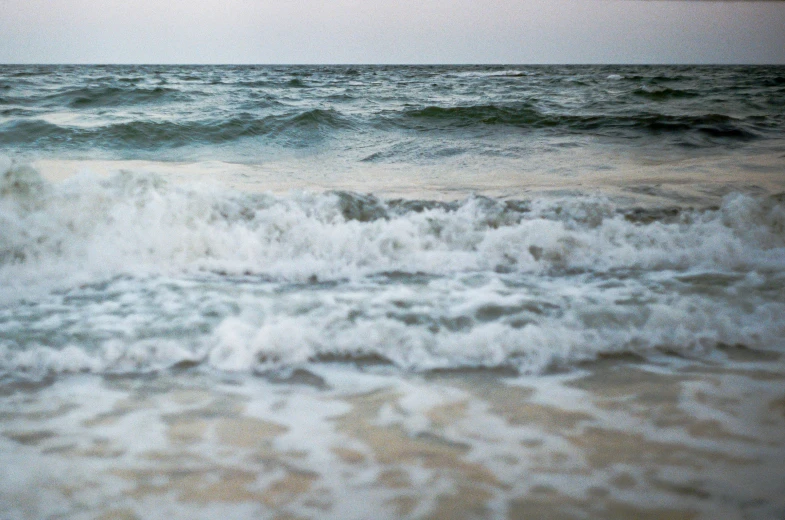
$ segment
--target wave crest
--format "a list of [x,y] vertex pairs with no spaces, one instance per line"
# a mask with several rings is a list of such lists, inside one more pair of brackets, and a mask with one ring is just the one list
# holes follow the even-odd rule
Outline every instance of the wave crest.
[[564,270],[673,269],[718,269],[722,270],[782,268],[785,243],[785,204],[781,197],[727,196],[718,210],[644,211],[616,206],[606,199],[591,196],[523,201],[505,201],[475,196],[455,203],[403,200],[385,201],[372,196],[348,192],[306,193],[285,197],[224,192],[197,186],[175,186],[156,175],[121,172],[108,179],[80,178],[58,186],[47,186],[31,167],[7,164],[3,173],[1,217],[4,231],[0,248],[6,270],[10,263],[33,274],[38,263],[55,263],[68,270],[113,267],[117,273],[139,265],[155,270],[250,272],[283,279],[329,279],[395,271],[440,274],[486,269],[513,272],[559,272]]

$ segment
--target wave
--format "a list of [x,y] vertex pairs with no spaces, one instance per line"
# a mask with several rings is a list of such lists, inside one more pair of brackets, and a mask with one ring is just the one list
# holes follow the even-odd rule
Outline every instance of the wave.
[[285,86],[292,88],[308,88],[308,86],[305,82],[298,78],[292,78],[285,83]]
[[158,86],[154,87],[127,87],[103,86],[101,87],[83,87],[63,90],[33,98],[23,95],[7,96],[2,99],[7,103],[14,103],[30,107],[51,107],[65,109],[73,109],[106,108],[155,104],[187,101],[192,100],[194,96],[207,95],[196,90],[188,93],[176,89]]
[[71,262],[78,268],[86,256],[103,255],[107,244],[113,244],[114,265],[148,265],[187,270],[216,270],[238,273],[251,272],[289,280],[326,279],[393,271],[422,272],[440,275],[462,270],[484,269],[542,273],[566,270],[665,269],[705,269],[734,270],[782,268],[785,239],[785,202],[782,197],[728,196],[718,210],[644,210],[617,207],[605,199],[586,196],[559,200],[504,201],[474,196],[460,202],[385,200],[349,192],[334,192],[286,197],[233,193],[217,194],[199,189],[175,186],[154,175],[123,172],[105,180],[78,179],[61,186],[47,185],[31,167],[9,164],[2,175],[2,246],[0,252],[5,267],[34,268],[38,262]]
[[140,149],[153,150],[201,144],[221,144],[248,137],[265,136],[282,139],[289,144],[307,143],[329,135],[332,131],[352,127],[351,120],[335,111],[315,109],[291,114],[271,115],[264,118],[244,113],[225,120],[203,120],[178,122],[141,120],[97,126],[65,126],[34,118],[18,119],[0,125],[0,144],[27,145],[33,144],[38,147],[65,145],[70,147],[87,146],[124,150],[129,149]]
[[[323,289],[285,289],[274,299],[264,292],[243,294],[243,287],[227,285],[224,290],[235,289],[236,301],[232,302],[215,290],[216,283],[144,281],[117,278],[96,286],[87,285],[43,303],[48,306],[69,305],[76,309],[50,313],[47,320],[33,318],[34,327],[13,330],[15,343],[0,339],[0,379],[41,378],[63,373],[139,374],[158,371],[195,369],[266,373],[323,363],[381,365],[415,371],[486,369],[536,373],[568,369],[585,362],[624,356],[635,359],[677,357],[721,359],[725,352],[742,351],[751,359],[777,359],[783,348],[781,314],[785,307],[781,302],[749,307],[755,300],[744,296],[746,306],[732,307],[694,295],[652,299],[636,307],[612,302],[610,294],[584,288],[568,291],[562,286],[550,286],[551,298],[501,295],[485,288],[452,293],[453,306],[444,306],[448,293],[427,291],[438,303],[430,306],[414,297],[406,285],[376,288],[374,296]],[[120,293],[129,305],[136,305],[143,311],[125,319],[108,311]],[[78,322],[80,314],[93,312],[97,326]],[[184,296],[190,308],[174,303]],[[742,281],[730,289],[750,289]],[[189,293],[196,290],[203,294],[199,300]],[[155,299],[171,301],[167,308]]]
[[0,377],[73,371],[134,372],[193,366],[224,370],[265,370],[317,362],[386,363],[408,370],[485,367],[538,372],[611,354],[717,356],[725,346],[739,344],[751,349],[782,349],[785,278],[785,196],[728,195],[717,209],[625,208],[597,196],[507,201],[475,196],[456,202],[389,200],[350,192],[300,193],[287,196],[225,192],[206,185],[173,185],[157,175],[121,172],[108,178],[78,177],[57,185],[47,184],[33,168],[5,160],[0,167]]
[[625,75],[624,79],[630,82],[641,82],[654,84],[678,82],[689,82],[695,80],[695,76],[673,73],[675,74],[663,74],[651,75],[633,74]]
[[423,124],[415,125],[411,123],[421,121],[432,127],[444,127],[459,128],[483,125],[500,125],[534,129],[562,129],[579,132],[587,131],[611,135],[633,132],[652,134],[697,132],[713,137],[737,139],[752,139],[760,136],[762,131],[771,125],[765,116],[742,119],[722,114],[675,115],[650,112],[593,115],[560,114],[541,111],[528,103],[508,106],[486,105],[448,107],[432,106],[404,111],[404,125],[424,128]]
[[538,111],[531,105],[523,105],[509,106],[483,105],[450,107],[430,106],[419,109],[411,109],[404,112],[404,117],[420,120],[436,122],[458,127],[470,126],[478,124],[489,125],[495,124],[528,127],[555,126],[558,121]]
[[[205,154],[236,160],[247,151],[248,137],[265,136],[269,145],[299,148],[333,137],[346,137],[344,130],[352,129],[351,139],[335,139],[336,152],[345,156],[382,142],[416,140],[431,148],[439,147],[477,151],[506,148],[510,150],[507,128],[535,131],[540,135],[571,137],[576,134],[615,138],[649,139],[646,144],[665,147],[713,147],[731,145],[739,148],[751,141],[780,139],[783,126],[780,71],[772,68],[626,67],[565,66],[453,67],[207,67],[24,67],[0,66],[1,145],[9,147],[7,153],[54,153],[147,158],[173,147],[205,145]],[[477,145],[453,146],[456,136]],[[34,77],[14,77],[19,70],[31,72]],[[219,146],[233,141],[241,140],[237,147]],[[417,152],[401,160],[417,159]]]
[[176,89],[162,87],[146,88],[137,87],[132,89],[113,87],[102,87],[98,88],[80,88],[57,94],[47,99],[47,101],[65,105],[74,108],[110,107],[117,106],[130,106],[171,101],[189,100],[193,93],[186,94]]
[[693,91],[667,88],[639,88],[633,91],[633,95],[656,101],[662,101],[672,99],[682,99],[697,97],[699,94]]
[[506,77],[522,77],[535,76],[539,74],[538,72],[515,69],[506,69],[504,70],[478,70],[454,72],[449,73],[451,76],[465,78],[483,78]]
[[785,86],[785,75],[778,76],[767,78],[762,78],[759,85],[766,87],[778,87]]

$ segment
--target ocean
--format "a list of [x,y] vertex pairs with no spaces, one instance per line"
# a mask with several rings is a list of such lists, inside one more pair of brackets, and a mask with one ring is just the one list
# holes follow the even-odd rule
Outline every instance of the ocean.
[[75,66],[1,65],[0,70],[0,519],[312,518],[316,519],[559,518],[785,519],[785,66]]

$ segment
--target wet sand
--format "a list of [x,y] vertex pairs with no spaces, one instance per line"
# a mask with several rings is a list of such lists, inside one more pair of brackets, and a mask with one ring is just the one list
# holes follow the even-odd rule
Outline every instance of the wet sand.
[[404,374],[385,367],[358,367],[329,363],[291,371],[247,376],[190,372],[133,377],[65,376],[49,382],[3,387],[0,407],[0,515],[4,518],[558,518],[781,518],[785,511],[785,368],[779,355],[737,347],[725,347],[727,359],[701,362],[667,357],[647,363],[631,358],[608,358],[562,374],[518,376],[490,371]]

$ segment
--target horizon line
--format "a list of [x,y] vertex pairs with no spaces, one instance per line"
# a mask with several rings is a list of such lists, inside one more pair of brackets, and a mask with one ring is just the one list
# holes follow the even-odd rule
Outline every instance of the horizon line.
[[[642,63],[628,62],[536,62],[529,63],[497,62],[393,62],[366,63],[340,62],[318,62],[260,63],[245,62],[241,63],[223,62],[0,62],[0,66],[246,66],[269,67],[281,66],[285,67],[304,66],[352,67],[391,66],[420,66],[427,67],[450,66],[462,67],[477,66],[514,66],[518,67],[527,66],[672,66],[785,66],[784,62],[677,62],[673,63],[659,62]],[[717,1],[715,0],[691,0],[695,1]],[[734,0],[718,0],[722,1],[736,1]],[[785,1],[785,0],[768,0],[772,1]]]

